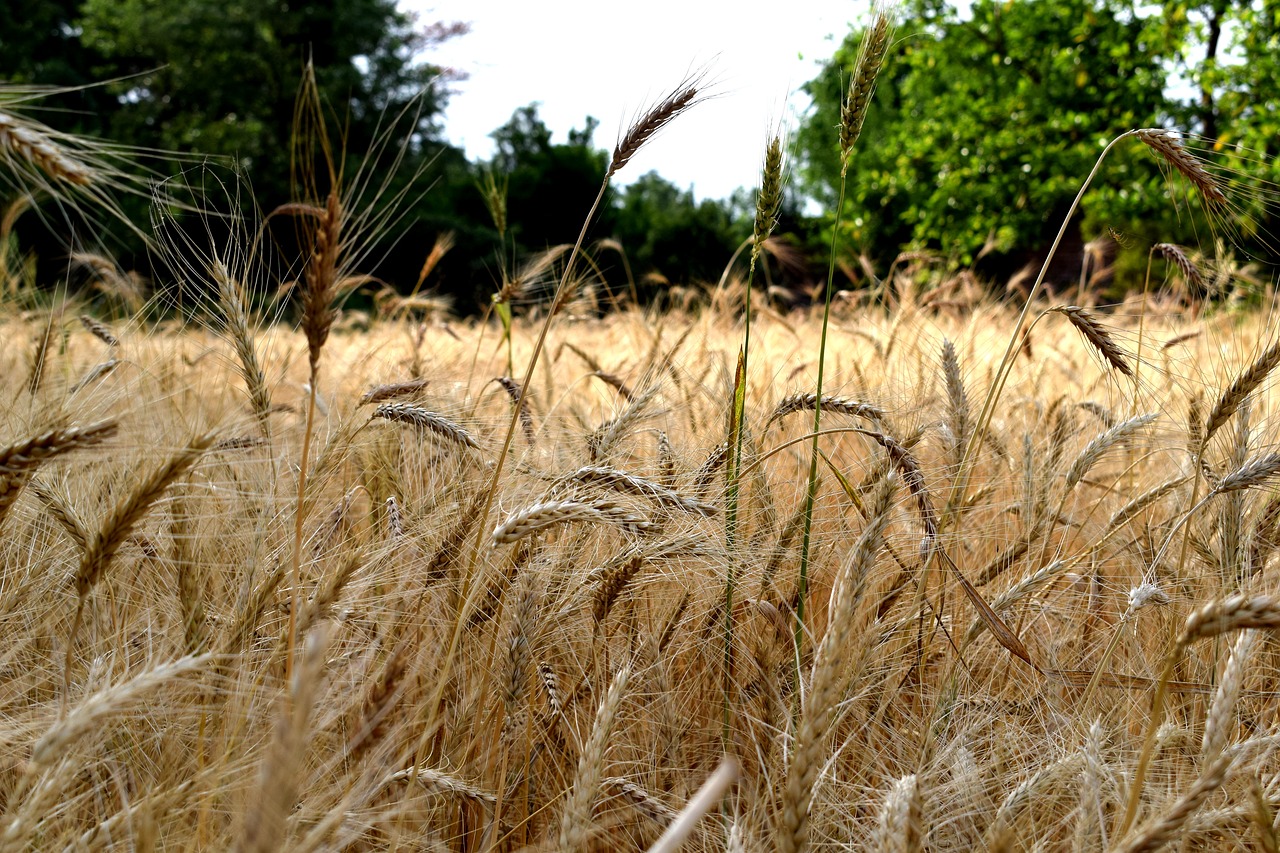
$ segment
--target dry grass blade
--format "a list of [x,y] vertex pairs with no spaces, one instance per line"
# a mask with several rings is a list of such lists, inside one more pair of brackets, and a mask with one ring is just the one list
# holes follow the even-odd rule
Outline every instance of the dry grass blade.
[[1050,309],[1051,313],[1062,313],[1090,344],[1094,346],[1107,362],[1123,374],[1131,378],[1134,374],[1125,354],[1102,324],[1086,309],[1076,306],[1060,306]]
[[456,443],[472,449],[480,449],[478,443],[467,430],[440,415],[418,406],[406,403],[383,403],[376,408],[373,416],[394,422],[413,426],[436,434]]
[[692,833],[701,819],[722,800],[737,780],[739,774],[738,763],[731,757],[726,756],[680,812],[663,834],[649,849],[648,853],[675,853]]

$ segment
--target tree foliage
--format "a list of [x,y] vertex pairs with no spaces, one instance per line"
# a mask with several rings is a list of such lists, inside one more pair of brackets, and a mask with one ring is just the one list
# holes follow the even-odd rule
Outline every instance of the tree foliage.
[[[1015,265],[1045,250],[1074,195],[1106,143],[1124,131],[1145,126],[1177,126],[1261,149],[1274,162],[1280,80],[1276,36],[1277,4],[1217,1],[1192,6],[1170,3],[1161,8],[1124,0],[976,0],[965,13],[940,0],[910,2],[864,130],[864,143],[855,154],[842,219],[843,237],[857,249],[884,260],[905,247],[939,249],[955,264],[968,264],[988,252]],[[1139,146],[1127,146],[1109,156],[1102,179],[1084,200],[1083,232],[1092,237],[1109,229],[1174,240],[1194,229],[1194,222],[1180,221],[1157,162]],[[844,73],[851,65],[861,33],[854,33],[807,86],[815,107],[797,134],[804,188],[832,206],[839,173],[835,134]],[[1198,92],[1180,101],[1177,86],[1190,78]]]

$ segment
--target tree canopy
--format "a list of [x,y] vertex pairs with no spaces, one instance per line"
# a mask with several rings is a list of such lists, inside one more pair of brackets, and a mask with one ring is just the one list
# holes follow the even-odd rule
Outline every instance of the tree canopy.
[[[908,4],[851,166],[841,226],[843,239],[874,257],[890,257],[902,248],[935,249],[959,265],[991,252],[1016,262],[1045,248],[1078,188],[1107,142],[1126,130],[1147,126],[1178,126],[1258,148],[1274,161],[1280,77],[1276,77],[1276,4],[1216,2],[1196,5],[1169,3],[1162,8],[1123,0],[976,0],[966,12],[939,0],[917,0]],[[1139,146],[1128,146],[1109,156],[1103,177],[1084,201],[1084,229],[1152,232],[1153,239],[1175,239],[1179,225],[1168,202],[1170,190],[1155,160]],[[835,133],[844,81],[862,34],[854,32],[806,88],[815,106],[796,134],[804,190],[833,207],[839,169]],[[1179,75],[1194,80],[1199,92],[1180,100],[1175,89]]]

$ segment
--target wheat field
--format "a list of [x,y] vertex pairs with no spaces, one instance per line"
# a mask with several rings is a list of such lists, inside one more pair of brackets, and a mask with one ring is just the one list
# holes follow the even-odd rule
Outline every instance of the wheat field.
[[[1273,287],[1261,275],[1157,243],[1172,278],[1112,306],[1091,305],[1084,275],[1074,301],[1036,277],[999,286],[906,253],[869,289],[835,298],[836,243],[823,299],[784,315],[751,282],[779,214],[786,146],[778,136],[767,147],[746,274],[667,296],[668,311],[623,305],[601,312],[599,283],[576,267],[597,206],[633,154],[702,96],[695,74],[622,133],[578,240],[502,272],[490,315],[449,319],[430,295],[383,292],[370,313],[342,309],[352,292],[374,283],[361,266],[398,221],[375,155],[344,181],[332,158],[313,76],[299,97],[301,161],[327,162],[328,175],[303,175],[297,201],[269,214],[296,218],[303,256],[272,267],[249,210],[219,220],[224,243],[207,247],[160,212],[151,244],[176,272],[147,302],[108,257],[72,255],[97,275],[99,294],[19,285],[8,238],[25,196],[0,217],[5,302],[0,317],[0,677],[0,851],[51,850],[653,850],[1116,850],[1277,848],[1277,690],[1280,549]],[[19,184],[89,208],[135,186],[93,143],[53,132],[0,108],[0,147]],[[1169,131],[1140,128],[1114,138],[1146,145],[1226,228],[1234,200],[1225,177]],[[848,84],[838,142],[846,170],[892,36],[891,7],[879,7]],[[506,230],[504,201],[491,179],[486,200],[499,236]],[[417,280],[449,249],[442,237]]]
[[[1280,624],[1276,582],[1280,503],[1265,486],[1277,467],[1268,373],[1276,358],[1264,321],[1223,311],[1194,320],[1149,312],[1141,333],[1126,311],[1087,315],[1132,372],[1124,374],[1060,313],[1046,314],[1027,336],[962,492],[951,494],[964,445],[1016,314],[990,299],[938,308],[912,290],[909,265],[890,286],[894,305],[834,312],[803,630],[796,645],[800,532],[812,413],[817,314],[758,315],[747,387],[740,507],[732,541],[726,537],[724,457],[741,320],[737,313],[647,314],[637,310],[565,323],[553,331],[484,528],[481,507],[514,400],[504,348],[492,323],[391,320],[331,335],[324,348],[309,461],[305,462],[307,339],[281,326],[196,325],[80,322],[63,310],[5,320],[1,521],[4,849],[642,849],[653,843],[727,755],[734,776],[686,841],[686,849],[1153,849],[1170,840],[1194,849],[1271,848],[1280,774],[1275,755],[1275,647],[1255,630]],[[532,347],[534,323],[514,324],[515,363]],[[256,403],[242,360],[252,352],[266,397]],[[290,575],[297,516],[302,533],[297,587]],[[296,486],[302,465],[310,470],[300,513]],[[974,595],[1001,621],[983,622]]]

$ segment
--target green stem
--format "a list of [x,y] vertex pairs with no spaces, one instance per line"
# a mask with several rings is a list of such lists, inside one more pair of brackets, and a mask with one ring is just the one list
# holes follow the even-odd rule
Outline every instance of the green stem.
[[798,584],[798,601],[796,609],[795,640],[795,657],[797,684],[800,676],[801,653],[804,634],[804,612],[807,593],[812,530],[813,510],[817,493],[819,450],[819,440],[825,360],[836,259],[836,247],[846,185],[846,174],[842,171],[835,216],[829,250],[829,261],[824,300],[824,308],[821,329],[815,394],[818,403],[814,408],[813,436],[805,498]]

